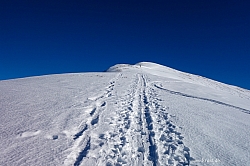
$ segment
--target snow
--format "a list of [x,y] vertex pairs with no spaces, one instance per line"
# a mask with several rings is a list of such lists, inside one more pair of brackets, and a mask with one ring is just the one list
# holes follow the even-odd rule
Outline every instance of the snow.
[[234,86],[225,84],[195,75],[175,70],[158,64],[147,62],[142,62],[134,65],[120,64],[111,67],[106,72],[61,74],[0,81],[0,166],[17,165],[74,165],[89,166],[98,165],[102,166],[135,165],[169,165],[173,166],[188,165],[214,165],[223,166],[248,165],[250,156],[250,91]]

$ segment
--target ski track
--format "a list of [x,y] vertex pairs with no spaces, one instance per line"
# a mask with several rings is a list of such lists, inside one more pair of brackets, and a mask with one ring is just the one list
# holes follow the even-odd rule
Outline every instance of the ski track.
[[190,160],[193,160],[190,156],[190,150],[188,147],[184,146],[183,137],[180,132],[181,128],[173,124],[171,120],[172,116],[167,113],[168,107],[160,105],[158,101],[162,101],[158,97],[153,88],[154,87],[149,85],[150,79],[145,75],[141,74],[137,74],[133,76],[128,89],[125,89],[123,95],[116,98],[117,109],[115,112],[117,118],[111,118],[110,127],[109,131],[104,134],[100,134],[98,137],[94,137],[94,130],[101,127],[100,119],[102,119],[102,113],[107,110],[108,98],[113,96],[112,94],[115,83],[122,75],[120,74],[112,80],[104,93],[97,95],[98,97],[89,98],[92,102],[89,116],[78,125],[78,131],[73,136],[73,145],[70,149],[71,151],[64,162],[64,165],[72,165],[77,166],[83,164],[85,159],[88,160],[92,157],[94,161],[95,165],[103,166],[113,166],[132,165],[136,166],[143,165],[150,165],[155,166],[162,165],[171,166],[190,165]]
[[113,123],[116,125],[112,131],[110,131],[106,144],[109,149],[104,152],[103,159],[96,165],[104,165],[108,166],[115,165],[128,165],[129,162],[132,165],[151,165],[155,166],[160,165],[167,165],[171,166],[184,165],[190,165],[190,161],[191,159],[189,149],[188,147],[184,146],[183,139],[184,138],[178,130],[182,129],[171,122],[171,116],[167,112],[168,108],[160,105],[157,101],[162,100],[157,97],[153,88],[147,86],[149,80],[146,75],[137,74],[129,86],[129,90],[125,90],[124,94],[117,103],[121,107],[116,111],[118,119]]
[[[191,149],[185,145],[184,135],[182,135],[182,128],[173,122],[178,118],[171,114],[172,110],[168,106],[167,97],[161,98],[160,92],[166,92],[170,94],[201,101],[214,103],[239,110],[246,114],[250,114],[249,110],[212,99],[195,96],[176,91],[169,90],[160,85],[163,81],[152,81],[149,79],[155,77],[150,74],[126,72],[120,73],[118,72],[115,77],[111,79],[107,82],[100,84],[96,90],[90,92],[90,96],[83,95],[77,98],[81,103],[69,107],[77,106],[77,118],[71,117],[66,117],[71,120],[63,126],[64,131],[60,135],[56,133],[49,135],[45,135],[45,139],[55,140],[54,142],[65,140],[65,149],[60,149],[61,155],[60,161],[60,165],[71,166],[129,166],[195,166],[199,161],[191,157]],[[19,141],[36,139],[36,137],[43,135],[47,131],[40,129],[31,129],[16,132],[16,137]],[[4,131],[0,134],[0,138],[8,138],[8,133]],[[108,83],[102,90],[98,92],[104,83]],[[167,102],[162,103],[163,99]]]
[[145,116],[147,123],[147,127],[149,131],[149,137],[150,147],[149,145],[150,158],[154,166],[159,165],[190,165],[190,160],[193,160],[190,155],[190,149],[184,145],[183,139],[185,138],[181,134],[181,128],[174,124],[170,119],[174,116],[167,113],[169,108],[164,106],[160,105],[158,101],[162,101],[157,96],[153,88],[149,86],[150,79],[146,75],[142,75],[143,83],[145,87],[143,91],[145,107]]
[[179,92],[174,91],[163,88],[155,84],[153,85],[157,88],[165,91],[172,94],[181,96],[191,98],[202,100],[211,102],[222,105],[234,108],[240,110],[244,113],[250,114],[250,110],[249,110],[242,108],[232,105],[226,103],[211,99],[204,98],[190,95]]

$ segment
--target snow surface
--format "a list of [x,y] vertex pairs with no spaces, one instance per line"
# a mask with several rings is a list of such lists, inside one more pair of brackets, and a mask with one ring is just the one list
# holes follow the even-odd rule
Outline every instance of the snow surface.
[[144,62],[134,65],[120,64],[109,68],[108,72],[92,73],[61,74],[0,81],[0,166],[52,165],[111,166],[169,165],[174,166],[190,165],[247,166],[250,162],[250,91],[245,89],[225,84],[202,77],[182,72],[155,63]]

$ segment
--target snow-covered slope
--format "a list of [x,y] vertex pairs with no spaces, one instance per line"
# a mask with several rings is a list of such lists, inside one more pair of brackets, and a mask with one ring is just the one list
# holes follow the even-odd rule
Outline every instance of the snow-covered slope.
[[97,165],[104,166],[132,165],[136,166],[143,165],[216,165],[221,166],[250,165],[250,91],[234,86],[228,85],[195,75],[182,72],[155,63],[143,62],[135,65],[120,64],[109,68],[107,72],[52,75],[19,79],[0,81],[0,166],[24,165],[72,165],[93,166]]

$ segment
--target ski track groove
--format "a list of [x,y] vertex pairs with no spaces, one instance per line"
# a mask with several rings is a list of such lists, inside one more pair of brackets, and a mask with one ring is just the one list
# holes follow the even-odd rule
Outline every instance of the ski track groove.
[[244,113],[250,114],[250,110],[249,110],[239,107],[232,105],[226,103],[211,99],[200,97],[195,96],[186,94],[184,93],[174,91],[163,88],[155,84],[153,85],[157,88],[165,91],[172,94],[181,96],[191,98],[202,100],[211,102],[222,105],[230,107],[241,110]]
[[153,121],[151,116],[150,109],[148,105],[149,103],[148,98],[146,92],[147,83],[146,79],[144,75],[142,75],[143,87],[143,94],[144,112],[146,121],[146,125],[148,130],[148,137],[150,145],[149,148],[149,160],[151,160],[153,164],[153,166],[156,166],[158,163],[158,159],[157,146],[155,144],[155,138],[154,140],[155,133],[153,129]]
[[[105,160],[107,160],[106,166],[121,165],[126,165],[127,161],[128,160],[123,158],[124,155],[126,158],[127,151],[122,149],[124,149],[124,148],[128,143],[129,142],[125,134],[129,129],[131,126],[130,111],[132,110],[131,105],[131,101],[129,101],[131,95],[129,92],[128,94],[120,98],[119,104],[122,105],[121,109],[120,109],[116,112],[117,114],[118,119],[116,120],[114,130],[109,132],[109,138],[107,142],[109,148],[110,149],[106,151]],[[132,91],[135,89],[131,87]]]
[[157,101],[162,101],[157,96],[153,88],[148,86],[149,78],[145,75],[137,74],[125,94],[119,102],[122,107],[117,112],[119,118],[116,123],[115,131],[110,133],[109,147],[112,149],[107,155],[108,162],[107,165],[127,165],[127,163],[131,163],[131,165],[151,165],[155,166],[162,165],[176,166],[185,165],[190,165],[190,153],[188,147],[184,146],[183,139],[184,138],[179,131],[177,131],[178,126],[174,125],[170,119],[175,116],[172,116],[167,113],[168,108],[160,105]]
[[[98,154],[99,156],[96,161],[96,165],[115,166],[124,166],[130,164],[135,166],[144,165],[153,165],[151,166],[166,165],[171,166],[190,165],[190,151],[188,147],[184,146],[183,139],[184,138],[178,130],[180,128],[172,123],[171,118],[172,116],[167,113],[168,107],[162,106],[158,102],[163,100],[158,98],[153,86],[149,85],[150,79],[145,75],[137,73],[130,82],[128,89],[124,90],[124,95],[119,97],[116,102],[119,108],[114,112],[117,114],[117,118],[112,118],[111,124],[115,125],[107,133],[99,135],[99,140],[103,140],[99,144],[101,148]],[[106,98],[112,96],[113,87],[118,78],[109,82],[111,83],[106,90],[102,97],[96,98],[91,105],[95,105],[89,115],[86,124],[82,125],[81,129],[72,137],[74,141],[71,153],[68,156],[65,161],[65,165],[72,165],[77,166],[82,164],[85,158],[94,153],[95,151],[92,152],[92,143],[94,146],[98,144],[97,138],[90,137],[93,130],[100,126],[99,122],[103,111],[105,111],[107,106]]]
[[[144,119],[146,119],[146,123],[144,122],[147,128],[147,137],[149,141],[149,146],[144,148],[149,148],[149,152],[148,157],[151,162],[153,166],[160,165],[169,165],[173,166],[182,165],[190,165],[190,159],[192,159],[190,156],[190,150],[188,147],[184,146],[183,139],[184,138],[179,131],[177,131],[178,126],[174,125],[170,119],[175,116],[167,114],[167,109],[159,104],[158,100],[162,100],[155,97],[158,95],[153,91],[153,89],[147,85],[150,80],[146,75],[141,75],[142,87],[141,92],[142,100],[142,104],[144,112]],[[163,132],[156,130],[161,128],[163,128]],[[159,122],[164,122],[159,126]],[[164,150],[164,153],[160,152]]]
[[152,118],[153,118],[157,127],[158,131],[155,132],[156,143],[158,148],[161,149],[162,153],[159,153],[159,163],[156,165],[169,165],[173,166],[186,165],[190,165],[190,160],[194,160],[190,155],[190,149],[184,145],[183,139],[184,139],[180,132],[181,128],[174,124],[173,123],[171,119],[175,115],[171,115],[166,111],[170,108],[163,106],[161,106],[158,101],[163,101],[156,96],[158,96],[153,88],[154,87],[150,87],[148,91],[149,95],[152,99],[150,100],[151,104],[151,107],[155,108],[154,109]]

